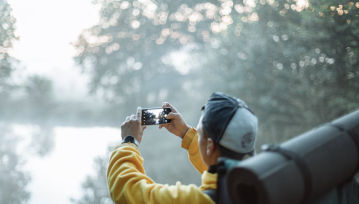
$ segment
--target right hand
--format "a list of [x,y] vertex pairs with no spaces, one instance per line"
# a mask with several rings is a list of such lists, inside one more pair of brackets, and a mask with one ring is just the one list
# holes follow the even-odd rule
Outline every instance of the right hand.
[[183,138],[190,127],[187,125],[182,116],[176,109],[176,108],[169,104],[170,103],[164,102],[162,108],[171,108],[171,113],[168,114],[167,119],[170,119],[171,121],[170,123],[164,124],[159,125],[159,128],[165,127],[168,131],[177,136],[181,138]]

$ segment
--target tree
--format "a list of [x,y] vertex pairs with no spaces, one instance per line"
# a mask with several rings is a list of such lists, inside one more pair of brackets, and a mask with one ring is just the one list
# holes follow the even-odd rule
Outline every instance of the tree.
[[223,84],[220,89],[245,99],[253,108],[259,117],[260,125],[260,144],[264,142],[278,142],[288,139],[321,123],[329,121],[358,107],[358,84],[356,66],[358,60],[357,37],[357,19],[358,8],[355,3],[349,1],[341,5],[336,5],[337,2],[321,2],[315,1],[307,7],[299,8],[296,1],[276,1],[269,3],[259,1],[254,5],[234,5],[232,18],[234,23],[214,39],[217,45],[206,46],[198,51],[199,56],[211,56],[209,60],[199,66],[207,67],[207,79],[216,79],[208,83]]
[[106,178],[107,164],[106,159],[101,157],[99,157],[94,160],[94,165],[96,172],[97,173],[93,176],[87,176],[85,181],[83,182],[82,187],[84,193],[83,194],[81,198],[77,200],[73,198],[72,197],[71,202],[78,204],[108,204],[112,203],[110,196],[108,191]]
[[[107,117],[113,117],[113,121],[120,121],[127,115],[134,112],[137,105],[148,106],[159,106],[164,100],[175,101],[181,101],[195,107],[195,100],[189,96],[184,86],[186,82],[185,76],[176,70],[170,58],[172,52],[181,50],[191,42],[202,41],[202,34],[198,33],[193,34],[194,25],[202,14],[191,8],[199,1],[163,1],[159,2],[151,1],[146,2],[138,1],[96,1],[101,7],[99,24],[83,32],[79,38],[76,46],[79,52],[75,59],[81,66],[85,74],[89,74],[91,79],[90,86],[92,93],[99,94],[113,104]],[[156,140],[153,136],[143,151],[153,154],[145,154],[149,157],[157,157],[162,154],[161,149],[166,151],[177,144],[171,141],[169,137],[161,138],[161,147],[154,153],[152,148]],[[91,178],[84,183],[85,187],[83,201],[96,200],[92,193],[101,191],[99,186],[91,185]],[[194,170],[187,169],[182,166],[183,172],[189,181],[196,181]],[[166,159],[176,163],[178,156],[172,152]],[[172,167],[167,169],[172,178],[172,172],[180,171],[178,167]],[[204,5],[197,9],[206,12]],[[100,174],[97,178],[102,178],[104,183],[107,181]],[[209,4],[210,9],[213,9],[213,4]],[[186,112],[191,114],[191,108]],[[189,19],[193,13],[191,23]],[[187,157],[184,152],[183,158]],[[199,114],[199,104],[197,109]]]
[[15,30],[14,26],[15,22],[15,18],[11,14],[11,9],[9,5],[6,0],[0,0],[0,96],[2,100],[0,102],[0,108],[5,102],[6,97],[13,86],[10,80],[10,77],[14,69],[13,64],[16,60],[9,56],[8,52],[12,45],[13,40],[17,39],[14,32]]
[[[24,96],[25,100],[24,101],[27,108],[24,110],[29,112],[29,117],[32,120],[41,120],[37,122],[42,123],[50,118],[52,115],[55,105],[53,93],[52,81],[46,78],[39,76],[35,75],[27,78],[23,86],[25,94]],[[46,119],[42,122],[41,119]]]
[[[23,161],[20,156],[16,152],[17,140],[15,135],[7,128],[8,124],[0,123],[0,203],[24,203],[29,199],[30,193],[25,189],[29,181],[29,176],[27,173],[20,170],[23,165]],[[14,86],[11,82],[10,78],[14,69],[12,65],[16,60],[9,56],[8,52],[12,45],[12,41],[16,39],[14,32],[15,19],[11,16],[11,9],[7,1],[0,0],[0,99],[0,110],[8,102],[7,100],[10,92]]]
[[[26,188],[30,180],[30,176],[27,172],[22,170],[25,162],[21,155],[16,152],[19,138],[12,131],[10,123],[0,122],[0,203],[12,203],[16,204],[25,203],[30,199],[30,193]],[[12,10],[6,0],[0,0],[0,100],[0,105],[1,115],[6,117],[6,112],[12,103],[12,95],[14,91],[20,89],[19,85],[14,83],[12,79],[12,73],[14,72],[17,61],[9,55],[9,51],[12,47],[12,42],[18,38],[15,35],[15,18],[11,15]]]
[[[145,4],[138,1],[96,1],[102,6],[100,23],[81,34],[77,46],[79,53],[76,59],[86,73],[91,76],[91,87],[94,92],[102,92],[111,101],[115,103],[122,116],[134,111],[137,104],[157,104],[164,83],[167,94],[164,98],[186,105],[183,112],[194,122],[196,106],[204,102],[210,93],[219,90],[239,97],[246,101],[259,118],[260,129],[258,144],[267,143],[278,143],[359,107],[358,82],[358,12],[359,4],[351,1],[342,2],[321,0],[315,1],[277,0],[233,1],[229,0],[213,1],[149,1]],[[171,63],[167,63],[169,54],[183,49],[190,55],[191,71],[187,74],[180,74]],[[162,81],[161,87],[153,81]],[[158,151],[166,148],[161,146]]]
[[[135,104],[152,104],[160,98],[160,95],[170,95],[175,93],[167,91],[171,89],[181,89],[178,83],[170,83],[171,79],[175,77],[181,77],[170,65],[166,65],[161,59],[169,51],[170,46],[161,46],[157,40],[161,34],[161,29],[166,20],[161,19],[168,16],[162,11],[155,12],[157,5],[149,3],[148,6],[138,1],[131,3],[127,1],[97,1],[101,6],[101,15],[99,24],[82,33],[77,44],[80,53],[76,58],[77,62],[82,66],[85,72],[90,74],[91,78],[91,88],[92,92],[98,93],[110,102],[123,109],[128,108],[135,110]],[[122,116],[131,112],[122,110]]]
[[95,2],[101,6],[99,23],[81,34],[76,45],[79,53],[75,59],[81,66],[84,72],[91,76],[90,86],[93,93],[99,94],[114,104],[115,110],[122,110],[116,115],[121,115],[120,119],[135,110],[137,103],[149,106],[160,103],[165,99],[175,101],[180,100],[188,96],[188,91],[183,87],[189,80],[174,68],[170,54],[182,50],[189,46],[206,43],[210,40],[212,23],[216,25],[223,21],[218,14],[220,8],[226,10],[229,4],[218,1],[145,1],[100,1]]
[[0,123],[0,203],[11,203],[15,204],[26,203],[30,197],[30,193],[25,189],[30,180],[30,177],[28,173],[21,170],[23,167],[24,161],[21,156],[17,154],[15,150],[17,149],[18,140],[17,136],[13,134],[9,128],[7,128],[8,124]]

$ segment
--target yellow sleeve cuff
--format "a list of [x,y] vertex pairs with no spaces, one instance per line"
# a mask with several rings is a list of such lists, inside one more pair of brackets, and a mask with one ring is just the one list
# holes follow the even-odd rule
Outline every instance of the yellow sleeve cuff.
[[208,172],[209,171],[204,171],[202,175],[202,186],[201,184],[200,188],[203,192],[203,190],[213,189],[217,189],[217,173],[213,174]]
[[122,147],[134,147],[137,153],[138,149],[138,146],[133,143],[127,142],[129,143],[123,143],[116,146],[115,145],[115,149],[113,151],[120,149]]
[[190,144],[191,144],[194,137],[196,136],[197,132],[195,128],[189,128],[186,133],[182,140],[182,142],[181,147],[187,150],[189,149]]

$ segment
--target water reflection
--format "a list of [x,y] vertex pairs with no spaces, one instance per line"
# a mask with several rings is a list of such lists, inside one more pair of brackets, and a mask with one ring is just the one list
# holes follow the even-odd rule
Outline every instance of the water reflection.
[[22,203],[26,201],[30,198],[30,192],[26,188],[30,180],[29,172],[24,170],[24,160],[23,156],[19,154],[18,150],[19,137],[12,130],[8,124],[4,123],[0,123],[0,203]]
[[108,161],[107,157],[102,157],[100,156],[96,158],[94,162],[95,170],[96,171],[95,175],[88,175],[85,180],[82,184],[82,190],[83,194],[82,195],[79,199],[73,198],[71,198],[71,202],[75,204],[109,204],[113,203],[110,197],[107,186],[106,177],[107,165]]
[[53,149],[55,144],[54,143],[54,136],[53,127],[48,125],[44,125],[40,126],[31,126],[26,129],[30,129],[29,135],[30,133],[31,137],[31,142],[29,145],[29,149],[35,154],[42,157],[45,156],[50,153]]
[[95,197],[90,200],[98,200],[99,194],[103,195],[101,203],[106,203],[107,191],[105,176],[105,170],[107,158],[107,145],[114,143],[118,143],[120,133],[118,129],[101,127],[84,128],[68,127],[57,127],[30,125],[8,124],[1,123],[0,128],[0,203],[60,203],[90,203],[85,191],[90,188],[95,190]]
[[[0,122],[0,203],[27,203],[40,204],[44,203],[63,204],[70,203],[83,204],[100,203],[104,204],[112,203],[107,190],[106,177],[106,171],[109,154],[120,141],[120,129],[107,127],[71,127],[44,125],[15,124]],[[176,137],[163,130],[153,126],[146,129],[140,149],[145,161],[144,166],[149,176],[158,182],[172,184],[179,180],[186,184],[192,183],[199,184],[200,176],[188,162],[186,151],[180,148],[181,141]],[[177,163],[183,164],[179,169]]]

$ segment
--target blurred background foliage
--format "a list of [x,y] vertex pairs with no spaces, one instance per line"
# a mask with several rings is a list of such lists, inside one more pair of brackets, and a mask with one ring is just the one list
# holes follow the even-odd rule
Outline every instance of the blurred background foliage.
[[[259,120],[259,131],[257,147],[264,143],[279,143],[321,124],[359,108],[359,2],[344,0],[249,0],[239,1],[225,0],[211,1],[193,0],[189,1],[151,0],[94,0],[95,5],[100,6],[100,18],[97,24],[81,33],[75,45],[78,54],[74,58],[84,74],[90,77],[89,89],[91,94],[104,99],[105,103],[99,105],[92,101],[62,101],[55,98],[51,81],[40,76],[30,76],[25,81],[16,83],[12,74],[17,67],[16,59],[10,58],[8,51],[16,37],[14,33],[15,20],[11,15],[11,10],[6,1],[0,0],[0,118],[17,121],[22,120],[35,122],[46,126],[44,135],[51,135],[51,127],[57,125],[90,126],[97,125],[118,127],[125,116],[135,112],[137,106],[151,107],[160,106],[163,101],[168,101],[178,108],[188,123],[195,126],[199,117],[199,109],[213,91],[221,91],[243,99],[254,110]],[[199,175],[194,173],[194,169],[186,170],[190,165],[186,159],[184,151],[180,150],[180,141],[173,137],[159,136],[167,133],[149,128],[141,148],[149,175],[159,182],[170,183],[180,180],[186,183],[199,183]],[[79,199],[71,199],[75,203],[109,203],[105,180],[105,174],[107,158],[97,158],[95,164],[97,175],[88,177],[83,185],[84,195]],[[184,163],[183,168],[158,160],[165,152],[170,163]],[[44,142],[51,144],[51,140],[41,133]],[[0,162],[6,161],[5,157],[0,148]],[[20,173],[24,185],[29,181]],[[38,153],[50,151],[49,149],[37,149]],[[7,135],[0,133],[0,140]],[[21,199],[26,200],[26,191]]]
[[94,1],[101,6],[101,17],[98,25],[92,27],[82,33],[76,45],[79,54],[75,59],[81,66],[84,73],[91,76],[91,92],[98,94],[116,107],[122,117],[134,111],[137,105],[154,106],[165,100],[172,101],[183,107],[182,111],[192,117],[196,116],[197,110],[211,92],[218,90],[243,98],[254,109],[260,120],[260,142],[280,142],[319,124],[333,119],[358,107],[358,41],[359,35],[358,2],[348,1],[312,1],[279,0],[275,1],[234,1],[230,0],[214,1],[102,1]]
[[[27,202],[25,201],[29,199],[30,193],[25,189],[29,181],[29,175],[25,172],[21,171],[21,168],[24,162],[21,157],[16,151],[17,143],[17,138],[9,129],[6,124],[1,121],[0,124],[0,203],[8,203],[10,202],[15,204]],[[8,52],[12,45],[12,43],[16,38],[14,31],[14,26],[15,20],[12,16],[10,6],[2,0],[0,0],[0,75],[0,110],[4,110],[9,104],[8,98],[12,92],[15,86],[12,82],[11,78],[14,68],[11,64],[16,63],[15,59],[9,56]]]
[[[279,143],[307,130],[358,108],[359,69],[358,71],[359,2],[349,1],[301,1],[282,0],[238,1],[227,0],[217,1],[107,1],[96,1],[101,7],[101,18],[99,24],[83,32],[80,37],[76,46],[79,53],[75,59],[81,66],[84,73],[91,76],[91,92],[100,95],[116,107],[122,117],[134,111],[137,105],[155,106],[166,100],[179,107],[186,119],[193,125],[198,118],[200,106],[213,91],[222,91],[241,98],[247,102],[257,115],[260,121],[258,143],[258,147],[264,143]],[[146,160],[146,150],[144,156]]]

